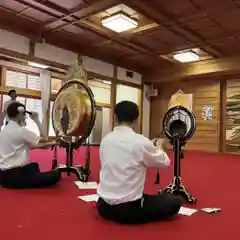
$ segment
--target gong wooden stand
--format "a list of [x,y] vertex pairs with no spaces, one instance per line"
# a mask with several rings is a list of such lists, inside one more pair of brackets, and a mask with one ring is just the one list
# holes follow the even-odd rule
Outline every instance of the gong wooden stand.
[[91,162],[90,155],[90,148],[91,146],[87,140],[87,143],[82,145],[87,147],[86,155],[85,156],[85,165],[83,166],[74,166],[73,163],[74,151],[77,150],[73,147],[71,142],[69,142],[69,146],[67,148],[66,146],[64,147],[66,151],[66,164],[64,167],[60,167],[58,166],[57,153],[57,146],[54,147],[54,151],[52,163],[52,169],[54,169],[58,168],[59,171],[63,173],[67,173],[68,177],[69,175],[70,177],[71,173],[75,174],[78,180],[83,182],[87,182],[90,175],[91,174],[90,169],[90,160]]
[[[193,114],[186,108],[182,106],[176,106],[169,109],[165,114],[163,121],[163,127],[165,135],[170,141],[173,146],[174,158],[174,174],[172,183],[159,192],[164,194],[165,193],[177,195],[183,198],[187,202],[191,204],[196,204],[196,198],[191,195],[185,187],[182,180],[181,175],[181,158],[182,158],[181,154],[183,150],[182,148],[186,143],[193,135],[196,129],[196,120]],[[180,118],[180,116],[189,116],[189,121],[190,127],[188,130],[186,122],[186,118]],[[173,119],[174,116],[177,116],[177,118]]]
[[173,194],[182,197],[182,199],[183,199],[190,204],[195,204],[196,202],[196,198],[193,196],[191,194],[185,187],[182,180],[181,175],[180,166],[181,168],[181,157],[180,157],[182,149],[181,149],[184,144],[180,142],[178,138],[177,138],[173,140],[173,144],[174,160],[174,175],[172,183],[165,187],[163,190],[159,191],[159,193],[164,193]]
[[[58,168],[59,171],[65,173],[70,177],[71,173],[75,174],[78,180],[83,182],[87,182],[90,174],[90,146],[88,138],[93,128],[95,122],[96,114],[96,106],[94,96],[90,88],[84,83],[77,80],[73,80],[68,82],[64,85],[62,87],[58,92],[57,96],[70,86],[74,86],[78,85],[80,88],[84,89],[88,96],[90,101],[91,111],[88,122],[87,121],[86,127],[80,137],[77,141],[73,141],[73,138],[68,135],[67,136],[67,132],[69,127],[69,112],[66,105],[62,110],[61,127],[65,137],[58,137],[58,146],[65,149],[66,153],[66,165],[62,167],[58,167],[57,152],[57,146],[54,147],[54,151],[52,164],[52,168],[54,169]],[[81,146],[86,146],[87,148],[86,157],[84,166],[74,166],[73,163],[74,152]],[[53,116],[53,125],[56,135],[58,133]],[[54,105],[53,108],[54,111]]]

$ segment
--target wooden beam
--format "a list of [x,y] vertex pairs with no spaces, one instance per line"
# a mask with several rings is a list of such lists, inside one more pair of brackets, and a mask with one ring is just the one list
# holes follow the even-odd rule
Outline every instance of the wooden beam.
[[[192,30],[187,26],[181,27],[177,22],[173,20],[173,16],[169,13],[158,8],[154,8],[154,3],[149,4],[146,2],[142,0],[122,0],[123,2],[134,9],[138,12],[150,19],[154,21],[161,26],[163,26],[168,30],[178,36],[184,39],[189,43],[194,45],[194,42],[202,42],[205,46],[204,45],[204,50],[215,57],[219,57],[223,55],[221,52],[217,47],[213,46],[209,43],[200,35]],[[172,28],[169,28],[165,22],[169,22],[170,20],[172,24]]]
[[1,67],[1,73],[0,86],[6,85],[5,84],[6,80],[6,67]]
[[[77,23],[82,19],[95,14],[101,12],[118,4],[117,3],[120,1],[116,0],[101,0],[88,6],[86,5],[80,4],[79,8],[71,9],[73,10],[62,9],[60,12],[65,15],[62,18],[58,19],[57,20],[66,20],[64,19],[70,16],[76,20],[74,21],[69,23],[65,23],[56,28],[57,29],[61,29],[64,27]],[[46,24],[45,27],[46,27],[56,21],[55,19],[54,21],[51,22]],[[45,6],[49,6],[51,8],[55,9],[55,7],[49,5],[45,3],[44,4]],[[73,15],[77,12],[77,16]]]
[[[62,31],[50,32],[44,32],[44,35],[42,35],[42,26],[38,23],[32,20],[24,18],[20,16],[16,16],[14,13],[6,11],[0,8],[0,28],[13,32],[17,34],[22,35],[31,39],[38,39],[44,37],[46,43],[57,46],[64,49],[94,58],[100,60],[113,64],[116,64],[122,67],[141,73],[143,73],[146,69],[130,60],[126,59],[127,58],[122,59],[118,57],[119,55],[112,52],[107,52],[102,48],[95,47],[89,44],[89,40],[84,41],[78,38],[75,34],[73,38],[73,35],[67,32]],[[131,44],[129,46],[131,49]]]
[[41,12],[47,15],[49,15],[53,17],[55,16],[56,18],[59,17],[60,13],[59,15],[54,14],[53,12],[52,16],[50,11],[49,11],[45,8],[43,8],[39,6],[39,1],[35,1],[38,3],[38,5],[36,5],[33,3],[31,3],[25,0],[13,0],[27,7],[28,8],[36,10]]
[[[27,55],[2,48],[0,48],[0,54],[4,54],[3,55],[12,57],[13,59],[12,61],[22,65],[27,65],[27,62],[30,61],[36,62],[45,65],[50,66],[50,71],[56,72],[59,73],[56,69],[66,70],[66,72],[69,68],[69,66],[59,63],[54,62],[47,60],[28,55]],[[87,71],[89,77],[98,79],[107,80],[115,83],[116,84],[121,84],[126,85],[132,87],[141,89],[141,85],[129,82],[123,80],[117,79],[117,73],[115,73],[114,77],[110,77],[97,73],[89,71]],[[118,71],[116,67],[114,67],[114,71]],[[63,74],[65,73],[60,72]]]
[[0,54],[1,54],[15,58],[21,59],[27,61],[31,61],[50,66],[61,69],[63,69],[67,70],[68,68],[69,67],[63,64],[50,61],[39,58],[32,56],[20,53],[10,50],[2,48],[0,48]]
[[23,35],[30,38],[37,37],[39,36],[39,32],[40,26],[41,26],[39,22],[32,21],[26,18],[24,18],[17,16],[12,12],[4,10],[0,7],[0,28],[5,30],[8,31],[12,31],[14,28],[14,33]]
[[[84,11],[87,11],[89,16],[91,11],[95,11],[99,8],[103,9],[107,9],[108,8],[106,4],[107,1],[110,7],[120,2],[117,0],[111,0],[106,1],[102,0],[102,1],[90,6],[89,7],[90,10],[86,8],[82,10],[83,14],[83,17],[80,16],[71,15],[72,18],[76,20],[72,21],[69,20],[64,18],[63,21],[66,22],[59,26],[53,29],[48,29],[46,28],[44,32],[44,36],[45,36],[45,32],[52,32],[56,33],[56,31],[58,31],[67,26],[72,25],[76,26],[85,30],[93,33],[107,40],[110,40],[126,47],[142,53],[146,54],[155,58],[159,63],[163,63],[168,62],[168,60],[161,58],[155,50],[150,48],[146,46],[142,46],[141,44],[131,41],[127,38],[118,34],[108,30],[100,27],[93,23],[87,20],[83,20],[83,19],[86,14]],[[71,12],[66,9],[62,8],[60,9],[53,4],[51,3],[47,3],[50,1],[47,1],[43,4],[50,8],[55,9],[53,10],[58,11],[65,16],[71,14]],[[96,9],[90,9],[90,8],[94,6],[96,7]],[[104,4],[105,5],[101,5],[101,2]],[[79,11],[78,14],[79,15]]]
[[[115,81],[113,81],[111,85],[110,103],[110,120],[111,130],[113,130],[115,122],[114,115],[114,111],[116,104],[116,99],[117,85]],[[117,66],[114,66],[114,78],[116,81],[117,77]]]
[[139,43],[137,43],[132,40],[131,41],[125,37],[118,34],[112,31],[110,31],[101,27],[100,27],[93,23],[87,20],[82,20],[79,24],[80,27],[87,31],[89,31],[106,39],[107,40],[111,40],[111,41],[119,44],[130,49],[134,50],[134,51],[154,57],[157,61],[162,62],[168,62],[168,60],[166,60],[160,57],[154,49],[152,49]]
[[144,90],[144,86],[142,83],[141,88],[140,90],[139,88],[139,94],[138,92],[139,98],[139,126],[140,124],[139,129],[140,133],[142,133],[143,127],[143,104]]
[[[39,99],[41,98],[39,92],[37,91],[27,89],[23,89],[14,87],[15,91],[16,90],[19,96],[23,96],[26,97]],[[0,93],[7,94],[12,88],[13,90],[13,87],[6,87],[0,86]]]
[[220,110],[219,133],[219,139],[220,143],[219,150],[221,152],[226,152],[226,135],[227,117],[226,113],[227,107],[226,96],[228,95],[226,94],[227,88],[227,80],[225,80],[220,82],[220,106],[221,112]]
[[175,66],[174,68],[169,68],[164,71],[162,69],[156,72],[151,75],[145,77],[145,81],[149,83],[153,83],[168,82],[185,80],[193,78],[197,79],[204,78],[215,77],[222,78],[228,76],[228,77],[233,76],[240,73],[240,57],[234,57],[230,58],[213,59],[200,62],[188,64],[179,66]]
[[35,56],[35,40],[34,39],[30,39],[29,44],[29,56],[32,56],[30,57]]

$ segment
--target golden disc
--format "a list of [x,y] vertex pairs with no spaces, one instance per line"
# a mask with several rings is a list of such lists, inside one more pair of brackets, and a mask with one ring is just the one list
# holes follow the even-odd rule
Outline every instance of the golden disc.
[[91,105],[91,101],[85,89],[81,88],[76,84],[65,89],[59,93],[55,101],[54,105],[53,114],[53,118],[55,126],[55,130],[57,133],[57,135],[65,135],[62,128],[61,123],[62,116],[64,107],[66,106],[68,110],[69,116],[69,123],[67,131],[65,136],[83,136],[85,133],[91,119],[91,112],[92,114]]

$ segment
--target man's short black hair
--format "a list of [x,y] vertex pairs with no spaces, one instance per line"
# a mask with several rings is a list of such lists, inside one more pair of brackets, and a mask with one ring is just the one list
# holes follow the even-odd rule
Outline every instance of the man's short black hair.
[[7,108],[7,114],[10,119],[15,118],[16,118],[19,113],[18,108],[19,107],[24,107],[25,110],[25,106],[21,103],[17,102],[12,102]]
[[139,109],[137,104],[131,101],[122,101],[117,104],[116,104],[114,113],[115,113],[116,116],[119,123],[123,122],[132,123],[136,120],[138,119],[139,115]]
[[8,97],[9,96],[13,93],[16,93],[16,90],[15,89],[11,89],[8,93]]

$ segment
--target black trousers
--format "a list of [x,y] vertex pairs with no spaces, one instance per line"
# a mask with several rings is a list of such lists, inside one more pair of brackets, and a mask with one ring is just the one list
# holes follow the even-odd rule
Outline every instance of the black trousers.
[[53,186],[57,184],[60,180],[61,178],[61,173],[57,170],[55,170],[47,172],[40,172],[39,166],[38,163],[31,163],[24,166],[10,169],[2,171],[0,171],[0,185],[2,185],[2,187],[9,188],[21,189],[26,188],[40,188]]
[[168,194],[161,194],[157,195],[144,195],[142,199],[133,202],[129,202],[121,204],[115,205],[109,205],[102,199],[100,197],[97,203],[97,208],[99,215],[103,218],[107,220],[111,220],[123,224],[141,224],[145,223],[150,222],[165,220],[172,218],[173,216],[177,214],[181,206],[181,199],[176,196]]

